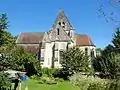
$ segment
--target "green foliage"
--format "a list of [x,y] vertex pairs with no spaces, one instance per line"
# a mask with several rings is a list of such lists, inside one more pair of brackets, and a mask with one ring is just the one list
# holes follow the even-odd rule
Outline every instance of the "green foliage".
[[37,80],[39,84],[57,84],[59,82],[63,82],[64,80],[60,78],[57,78],[45,76],[41,76],[41,77],[37,75],[34,75],[30,77],[30,79]]
[[80,73],[76,73],[78,74],[75,74],[69,78],[71,83],[74,85],[78,87],[82,90],[117,90],[116,87],[117,89],[117,84],[115,80],[102,79],[97,77],[93,78],[94,77],[88,77],[84,75],[81,75]]
[[13,69],[15,70],[26,71],[28,76],[29,76],[38,72],[40,70],[37,70],[41,67],[38,67],[38,62],[37,58],[34,54],[26,52],[23,47],[21,47],[17,46],[15,42],[17,38],[17,36],[15,36],[15,37],[11,35],[12,34],[7,31],[6,30],[8,26],[7,17],[7,15],[5,14],[1,14],[0,17],[0,70]]
[[7,18],[7,14],[6,13],[4,14],[0,14],[0,30],[4,30],[7,29],[8,25]]
[[4,30],[3,32],[2,30],[2,38],[3,42],[2,40],[2,45],[0,45],[5,47],[6,46],[13,47],[15,45],[16,37],[12,36],[11,33],[7,32],[9,31]]
[[101,53],[102,57],[103,56],[115,51],[115,47],[112,46],[114,45],[108,44],[105,48]]
[[11,55],[8,53],[0,53],[0,71],[8,69],[10,66],[11,68],[12,60]]
[[37,80],[41,79],[39,78],[41,77],[37,75],[34,75],[30,76],[30,79]]
[[31,79],[38,80],[38,83],[41,84],[55,84],[59,82],[62,82],[64,80],[61,78],[55,78],[54,76],[57,72],[58,74],[59,69],[57,69],[53,68],[55,69],[51,68],[52,69],[46,68],[42,68],[40,72],[36,75],[34,75],[30,77]]
[[56,82],[54,78],[46,77],[40,77],[39,81],[37,82],[40,84],[57,84],[57,80]]
[[73,47],[71,48],[70,48],[65,51],[61,51],[60,55],[61,55],[60,59],[62,67],[61,71],[63,72],[61,72],[64,76],[68,76],[74,74],[74,73],[84,71],[85,72],[89,70],[89,67],[88,67],[90,63],[89,62],[87,55],[86,57],[85,55],[79,48]]
[[11,84],[10,80],[7,78],[7,75],[1,72],[0,73],[0,88],[10,88]]
[[113,45],[110,44],[101,52],[101,56],[97,57],[93,60],[93,66],[96,72],[97,71],[98,71],[104,74],[103,78],[104,77],[108,76],[106,77],[108,78],[118,78],[116,77],[120,75],[118,75],[120,72],[120,51],[119,53],[120,49],[120,29],[118,28],[117,28],[112,41]]
[[40,66],[39,68],[37,64],[38,62],[37,58],[34,54],[26,52],[23,47],[18,46],[16,47],[12,50],[12,55],[11,53],[12,57],[12,61],[13,59],[12,65],[12,69],[22,71],[26,71],[28,76],[33,75],[31,74],[35,74],[38,72],[36,72],[38,68],[39,70]]
[[115,53],[114,52],[104,55],[101,56],[96,58],[96,59],[93,60],[93,66],[95,70],[96,71],[100,72],[104,74],[106,78],[117,78],[117,77],[120,72],[120,54],[119,53]]
[[58,73],[59,71],[59,69],[53,68],[48,69],[50,68],[42,68],[40,74],[41,72],[42,76],[47,77],[52,77]]
[[114,44],[115,48],[120,48],[120,28],[117,28],[113,38],[112,43]]
[[37,72],[40,67],[38,67],[38,61],[36,56],[31,53],[26,52],[23,47],[17,46],[15,48],[10,51],[8,52],[10,53],[3,53],[1,57],[0,58],[0,62],[1,60],[0,64],[1,70],[4,70],[9,68],[10,69],[21,71],[26,71],[28,76],[30,76],[37,73]]
[[6,24],[8,24],[7,19],[7,15],[5,14],[0,14],[0,47],[1,47],[4,41],[4,33],[3,35],[4,30],[6,30],[8,25]]

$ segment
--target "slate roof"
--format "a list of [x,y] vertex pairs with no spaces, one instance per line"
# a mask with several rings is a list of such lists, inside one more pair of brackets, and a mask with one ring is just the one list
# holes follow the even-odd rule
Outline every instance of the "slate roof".
[[27,46],[29,45],[25,46],[24,45],[25,50],[29,52],[36,53],[36,55],[39,51],[39,46],[35,45],[37,46],[32,45],[34,46],[31,45]]
[[20,34],[16,42],[18,44],[40,44],[38,43],[42,42],[44,34],[44,32],[24,32],[20,33]]
[[55,29],[51,30],[48,36],[50,41],[68,41],[66,42],[73,41],[71,39],[63,29],[64,28],[59,28],[59,36],[58,33],[57,29]]
[[76,46],[95,46],[90,38],[87,34],[76,34]]

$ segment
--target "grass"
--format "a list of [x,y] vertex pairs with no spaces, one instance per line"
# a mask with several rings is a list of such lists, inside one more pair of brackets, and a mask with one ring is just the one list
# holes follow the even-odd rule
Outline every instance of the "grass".
[[[30,80],[27,80],[22,83],[22,87],[25,86],[23,87],[28,86],[28,90],[81,90],[79,88],[74,86],[70,83],[67,81],[62,82],[57,84],[49,85],[45,84],[41,84],[37,83],[37,81],[29,79]],[[22,90],[24,90],[23,88]]]

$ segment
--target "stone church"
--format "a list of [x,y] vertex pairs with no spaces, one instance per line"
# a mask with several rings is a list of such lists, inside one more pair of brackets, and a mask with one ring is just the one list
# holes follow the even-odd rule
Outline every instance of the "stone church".
[[47,32],[21,32],[18,37],[16,41],[17,45],[21,45],[21,46],[25,47],[26,50],[30,52],[34,53],[39,56],[38,57],[41,63],[42,68],[43,67],[54,68],[59,68],[61,67],[60,62],[60,50],[64,50],[68,48],[69,47],[75,46],[79,48],[85,52],[85,54],[90,56],[91,57],[96,56],[95,47],[94,43],[92,41],[88,35],[84,34],[77,34],[65,14],[63,10],[59,10],[58,14],[54,23],[51,29]]

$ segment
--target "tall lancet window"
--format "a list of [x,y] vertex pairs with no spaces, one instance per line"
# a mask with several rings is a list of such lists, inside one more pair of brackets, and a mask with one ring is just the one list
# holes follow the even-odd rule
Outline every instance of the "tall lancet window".
[[59,27],[57,30],[57,35],[61,34],[59,32]]

